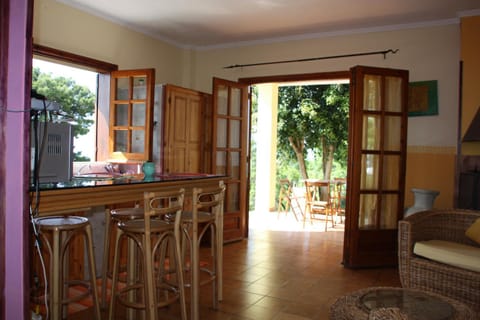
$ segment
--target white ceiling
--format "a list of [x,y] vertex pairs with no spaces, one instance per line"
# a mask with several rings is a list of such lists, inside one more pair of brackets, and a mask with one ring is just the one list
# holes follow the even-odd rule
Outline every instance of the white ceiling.
[[480,0],[175,0],[171,1],[161,0],[56,0],[62,3],[91,13],[179,46],[199,48],[222,46],[232,46],[247,43],[313,36],[321,34],[335,34],[384,29],[411,25],[455,22],[460,17],[465,15],[480,14]]

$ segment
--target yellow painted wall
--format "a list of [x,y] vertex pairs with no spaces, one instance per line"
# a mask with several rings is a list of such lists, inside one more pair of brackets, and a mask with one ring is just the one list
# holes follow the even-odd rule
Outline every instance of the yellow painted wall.
[[449,208],[453,207],[454,199],[454,194],[455,178],[454,174],[456,159],[456,149],[451,147],[408,147],[407,154],[407,169],[406,182],[405,205],[408,208],[414,204],[414,197],[411,191],[412,188],[435,190],[440,192],[434,203],[435,208]]

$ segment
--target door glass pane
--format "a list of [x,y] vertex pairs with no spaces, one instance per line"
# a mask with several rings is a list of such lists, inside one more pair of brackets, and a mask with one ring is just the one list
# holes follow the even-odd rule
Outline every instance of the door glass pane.
[[380,229],[397,229],[397,208],[398,194],[384,194],[382,197],[382,207],[380,219]]
[[147,90],[146,83],[146,77],[144,76],[140,76],[138,77],[134,77],[133,80],[134,91],[133,92],[133,99],[146,99]]
[[402,79],[398,77],[385,77],[385,110],[393,112],[401,112],[401,101]]
[[381,111],[381,76],[371,75],[365,75],[364,80],[364,103],[363,108],[364,110],[377,111]]
[[144,130],[132,130],[132,148],[131,152],[134,153],[142,153],[144,152],[145,140],[145,135]]
[[367,115],[363,117],[363,128],[362,145],[362,149],[369,150],[380,150],[380,123],[381,119],[380,116],[371,115]]
[[128,126],[128,104],[116,104],[115,107],[115,117],[114,126]]
[[231,104],[230,109],[231,107],[230,114],[233,116],[240,116],[241,114],[241,90],[237,88],[232,88],[231,91]]
[[128,130],[115,130],[114,133],[114,152],[127,152]]
[[229,173],[231,178],[234,179],[240,179],[240,153],[238,152],[230,152],[230,168]]
[[132,126],[145,126],[146,124],[146,107],[144,103],[136,103],[132,105]]
[[228,109],[228,89],[226,86],[220,85],[219,87],[218,85],[217,98],[217,114],[223,115],[227,115]]
[[241,128],[240,123],[242,123],[238,120],[230,120],[230,126],[229,143],[229,147],[232,148],[239,148],[240,146],[240,140]]
[[402,120],[400,116],[385,116],[385,133],[384,146],[384,150],[391,151],[400,151],[400,146],[401,140],[399,139],[401,132],[401,124]]
[[226,198],[227,212],[237,212],[240,210],[239,193],[240,195],[239,188],[239,184],[237,183],[229,183],[227,188],[226,191]]
[[227,120],[222,118],[219,118],[217,122],[217,147],[220,148],[226,148],[227,146]]
[[363,189],[374,190],[378,189],[378,182],[379,176],[378,172],[379,164],[379,156],[371,154],[362,155],[361,167],[362,165],[361,183],[360,188]]
[[217,152],[216,155],[216,168],[215,172],[218,174],[226,174],[226,168],[227,164],[226,157],[226,152]]
[[383,180],[382,185],[384,190],[390,190],[394,191],[399,190],[399,176],[400,156],[394,155],[383,156]]
[[118,100],[128,100],[129,98],[129,78],[117,78],[116,81],[116,95],[115,99]]
[[372,229],[376,227],[377,207],[377,194],[360,194],[360,206],[359,219],[358,224],[360,229]]

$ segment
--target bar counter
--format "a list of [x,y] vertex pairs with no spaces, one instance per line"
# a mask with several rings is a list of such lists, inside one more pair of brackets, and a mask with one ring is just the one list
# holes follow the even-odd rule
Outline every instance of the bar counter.
[[39,195],[38,210],[40,215],[46,215],[83,209],[96,206],[109,205],[134,201],[143,201],[143,194],[145,191],[152,192],[184,188],[187,196],[191,194],[193,187],[202,187],[218,185],[221,180],[226,180],[227,177],[223,175],[203,174],[185,174],[170,174],[166,175],[158,174],[151,178],[146,179],[141,176],[126,176],[112,177],[88,176],[80,178],[72,178],[70,182],[54,183],[42,183],[35,189],[33,185],[30,190],[32,202],[32,207],[37,205],[36,197],[37,191]]

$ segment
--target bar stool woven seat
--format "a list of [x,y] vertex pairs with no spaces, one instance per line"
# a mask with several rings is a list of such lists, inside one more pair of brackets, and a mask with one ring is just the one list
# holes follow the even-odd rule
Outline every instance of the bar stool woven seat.
[[[132,208],[105,209],[104,247],[103,252],[102,275],[102,287],[101,294],[102,308],[105,308],[107,303],[107,279],[112,277],[110,256],[111,234],[116,234],[117,224],[130,220],[139,219],[144,218],[144,209],[140,207],[130,207]],[[128,254],[135,254],[132,252],[133,248],[130,242],[127,250]],[[135,257],[131,257],[126,259],[128,261],[135,262]],[[125,268],[131,268],[135,267],[131,265]]]
[[[183,271],[181,266],[180,243],[181,239],[180,228],[180,221],[183,208],[184,189],[178,191],[158,192],[144,192],[144,215],[142,219],[127,220],[118,223],[118,230],[115,240],[115,248],[112,281],[112,296],[110,302],[109,319],[114,319],[114,314],[117,302],[130,309],[143,310],[145,314],[144,319],[153,320],[158,319],[159,308],[167,306],[177,301],[180,302],[181,319],[186,320],[186,309],[184,292]],[[134,261],[126,262],[136,264],[138,269],[132,283],[128,282],[124,288],[117,287],[119,271],[119,243],[124,236],[135,244],[139,257]],[[169,269],[173,267],[175,274],[164,271],[164,265],[157,263],[165,261],[166,248],[169,248]],[[133,255],[128,255],[129,259]]]
[[[96,319],[101,320],[98,295],[96,285],[96,281],[95,260],[93,250],[92,229],[88,219],[80,216],[48,216],[34,219],[34,223],[42,240],[41,245],[46,248],[50,256],[49,273],[48,302],[52,320],[62,319],[66,311],[62,309],[70,303],[84,299],[90,294],[92,297],[95,315]],[[68,266],[67,252],[72,239],[76,234],[83,235],[87,252],[89,280],[68,280],[66,273]],[[73,297],[68,297],[67,293],[70,286],[80,286],[87,288],[86,293]]]
[[[191,320],[198,320],[200,316],[199,313],[200,286],[210,283],[212,283],[212,302],[215,309],[218,307],[218,302],[222,300],[223,256],[223,219],[225,186],[222,181],[218,187],[208,188],[193,188],[192,212],[183,212],[182,219],[182,224],[184,241],[183,246],[188,244],[190,253],[190,265],[188,269],[184,260],[184,265],[190,273],[190,281],[185,285],[191,288]],[[210,266],[201,266],[200,257],[200,247],[202,240],[207,233],[209,230],[211,237],[210,241],[212,257]],[[207,276],[201,279],[200,272]]]

